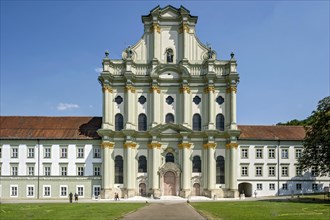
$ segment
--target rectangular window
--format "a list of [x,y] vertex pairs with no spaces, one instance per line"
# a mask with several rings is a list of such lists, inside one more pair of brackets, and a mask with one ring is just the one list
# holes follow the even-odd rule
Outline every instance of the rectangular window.
[[256,169],[256,176],[262,176],[262,166],[257,166]]
[[84,187],[82,186],[77,186],[77,192],[78,196],[83,197],[84,195]]
[[44,150],[44,158],[51,158],[51,148],[49,147],[45,147]]
[[288,173],[288,167],[282,167],[282,176],[286,177],[289,176]]
[[50,197],[51,193],[51,187],[49,186],[44,186],[44,195],[43,193],[44,197]]
[[67,158],[67,153],[68,151],[67,147],[60,147],[60,158]]
[[67,176],[67,166],[65,165],[60,165],[61,171],[61,176]]
[[28,176],[34,176],[34,165],[28,165]]
[[77,169],[77,175],[80,176],[84,176],[84,167],[82,166],[78,166]]
[[11,158],[18,158],[18,149],[16,146],[15,148],[11,148]]
[[94,150],[94,154],[93,152],[94,158],[101,158],[101,149],[99,147],[95,147]]
[[242,166],[241,169],[241,175],[244,176],[248,176],[248,167],[246,166]]
[[67,195],[67,186],[60,186],[60,196],[62,197],[66,197]]
[[101,169],[100,165],[94,165],[94,176],[100,176],[101,174]]
[[297,183],[296,186],[296,190],[301,190],[303,188],[300,186],[303,186],[299,183]]
[[282,149],[281,152],[281,158],[284,159],[288,159],[289,157],[288,153],[289,155],[289,153],[288,149]]
[[314,177],[318,176],[319,175],[316,167],[312,167],[311,171],[311,175]]
[[315,191],[319,190],[318,189],[318,184],[313,183],[312,185],[312,189]]
[[296,167],[296,176],[302,176],[302,169],[300,167]]
[[262,184],[261,183],[257,183],[257,190],[262,190]]
[[245,148],[241,149],[241,158],[243,159],[247,159],[248,157],[248,149],[243,149]]
[[275,149],[268,149],[268,155],[269,159],[275,159]]
[[27,197],[33,197],[34,195],[34,186],[29,186],[28,184],[27,189]]
[[34,151],[35,153],[34,148],[30,147],[32,148],[28,148],[28,153],[27,157],[30,158],[34,158]]
[[16,185],[12,186],[10,186],[10,196],[13,197],[17,197],[18,195],[18,186]]
[[302,153],[302,149],[296,149],[295,151],[295,155],[296,159],[299,159],[301,157]]
[[275,176],[275,167],[274,166],[270,166],[269,169],[269,176]]
[[94,186],[93,189],[94,192],[93,193],[94,196],[99,196],[101,191],[101,187],[99,186]]
[[288,184],[287,183],[283,183],[282,186],[283,191],[284,190],[288,190]]
[[275,184],[274,183],[270,183],[269,186],[269,190],[275,190]]
[[83,147],[79,147],[77,150],[77,158],[84,158],[84,148]]
[[0,158],[2,158],[2,146],[0,146]]
[[262,159],[263,157],[263,149],[256,149],[256,158],[258,159]]
[[17,176],[18,174],[18,165],[14,164],[16,165],[11,165],[11,172],[12,176]]
[[50,165],[46,165],[45,167],[44,165],[44,175],[46,176],[50,176],[51,174],[51,169]]

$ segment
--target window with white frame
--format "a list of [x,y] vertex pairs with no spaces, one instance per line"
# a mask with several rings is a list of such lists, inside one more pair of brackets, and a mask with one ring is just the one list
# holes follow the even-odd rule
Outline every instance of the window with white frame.
[[256,149],[256,158],[258,159],[262,159],[263,157],[263,149]]
[[67,176],[67,164],[60,164],[60,168],[61,176]]
[[275,149],[271,148],[269,149],[268,150],[268,158],[271,159],[275,159]]
[[84,195],[84,186],[77,186],[77,192],[78,196],[83,197]]
[[256,176],[262,176],[262,166],[256,166]]
[[275,176],[275,166],[269,166],[268,169],[269,172],[269,176]]
[[2,146],[0,144],[0,158],[2,158]]
[[49,147],[45,147],[44,150],[44,158],[51,158],[51,148]]
[[287,183],[283,183],[282,186],[283,191],[284,190],[288,190],[288,184]]
[[43,189],[43,196],[46,197],[50,197],[51,195],[51,186],[44,186]]
[[302,187],[301,183],[297,183],[296,186],[296,190],[301,190],[302,188]]
[[287,166],[283,166],[282,169],[282,176],[285,177],[289,176],[288,169],[288,167]]
[[99,164],[94,164],[94,170],[93,168],[94,172],[94,176],[100,176],[101,174],[101,165]]
[[274,183],[270,183],[269,186],[269,190],[275,190],[275,184]]
[[312,189],[315,191],[319,190],[318,189],[318,184],[314,183],[312,185]]
[[296,168],[296,176],[302,176],[302,170],[298,165]]
[[248,157],[248,149],[246,148],[242,148],[241,151],[241,158],[243,159],[247,159]]
[[84,176],[84,166],[82,165],[78,165],[77,168],[77,175],[80,176]]
[[281,152],[281,158],[284,159],[288,159],[289,157],[289,150],[287,149],[282,149]]
[[84,158],[84,148],[82,147],[78,147],[77,150],[77,158]]
[[34,170],[35,172],[35,165],[33,164],[28,164],[27,167],[27,172],[28,176],[34,176],[35,174]]
[[257,190],[262,190],[262,183],[257,183]]
[[298,159],[301,157],[302,153],[302,149],[295,149],[295,158]]
[[51,174],[51,166],[49,165],[44,165],[44,176],[50,176]]
[[242,166],[241,169],[241,176],[248,176],[248,166]]
[[101,191],[101,186],[97,185],[94,185],[93,188],[93,195],[95,196],[99,196]]
[[314,177],[318,176],[318,174],[319,176],[318,171],[316,167],[312,167],[311,170],[311,175]]
[[18,164],[11,164],[11,175],[13,176],[17,176],[18,174]]
[[100,147],[94,147],[93,152],[94,150],[93,155],[93,157],[96,158],[101,158],[101,151]]
[[34,158],[35,149],[32,147],[31,147],[27,148],[28,153],[27,151],[27,157],[30,158]]
[[18,195],[18,186],[16,185],[11,185],[10,188],[10,196],[13,197],[17,197]]
[[62,197],[66,197],[67,195],[67,186],[62,186],[61,184],[60,189],[60,196]]
[[68,148],[66,147],[60,147],[60,158],[67,158],[68,150]]
[[25,196],[29,197],[33,197],[34,195],[34,186],[30,185],[27,185],[27,195]]
[[11,158],[18,158],[18,148],[17,147],[13,147],[12,149],[11,147]]

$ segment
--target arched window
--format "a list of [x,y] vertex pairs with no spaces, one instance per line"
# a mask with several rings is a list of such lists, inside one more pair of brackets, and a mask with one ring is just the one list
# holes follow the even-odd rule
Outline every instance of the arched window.
[[166,114],[165,118],[165,122],[168,123],[174,123],[174,115],[171,113],[167,113],[169,114]]
[[224,131],[224,126],[225,122],[224,115],[222,114],[217,114],[216,119],[216,129],[221,130],[219,131]]
[[225,161],[223,156],[218,156],[216,162],[216,183],[219,184],[224,184],[225,182]]
[[174,164],[174,155],[171,153],[167,153],[166,156],[165,161],[168,162],[173,162]]
[[147,160],[145,156],[140,156],[138,160],[138,172],[141,172],[146,173],[147,171]]
[[122,114],[119,113],[115,115],[115,130],[118,131],[122,130],[123,128],[124,121],[123,118]]
[[201,117],[200,115],[196,113],[196,114],[193,115],[193,130],[196,131],[201,131]]
[[139,114],[138,119],[138,130],[141,131],[146,131],[147,129],[147,117],[146,115],[142,113],[143,114]]
[[167,63],[173,63],[173,55],[174,57],[173,50],[171,49],[167,49],[166,52],[166,57]]
[[118,184],[122,184],[123,182],[123,160],[122,156],[116,156],[115,159],[115,183]]
[[193,171],[194,172],[201,172],[201,160],[199,156],[194,156],[192,161]]

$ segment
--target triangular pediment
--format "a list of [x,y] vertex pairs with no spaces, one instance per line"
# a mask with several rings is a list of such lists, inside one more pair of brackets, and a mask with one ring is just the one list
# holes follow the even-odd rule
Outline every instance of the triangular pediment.
[[161,17],[166,18],[174,18],[178,17],[178,14],[172,10],[168,10],[164,12],[161,14]]
[[188,133],[192,132],[192,130],[180,124],[168,123],[164,124],[160,124],[156,126],[151,129],[150,128],[150,133],[168,135],[172,135],[184,133]]

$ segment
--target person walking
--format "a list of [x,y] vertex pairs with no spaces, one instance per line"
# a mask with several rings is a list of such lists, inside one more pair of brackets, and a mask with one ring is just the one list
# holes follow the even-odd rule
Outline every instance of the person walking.
[[73,195],[71,191],[69,194],[69,199],[70,203],[72,203]]

